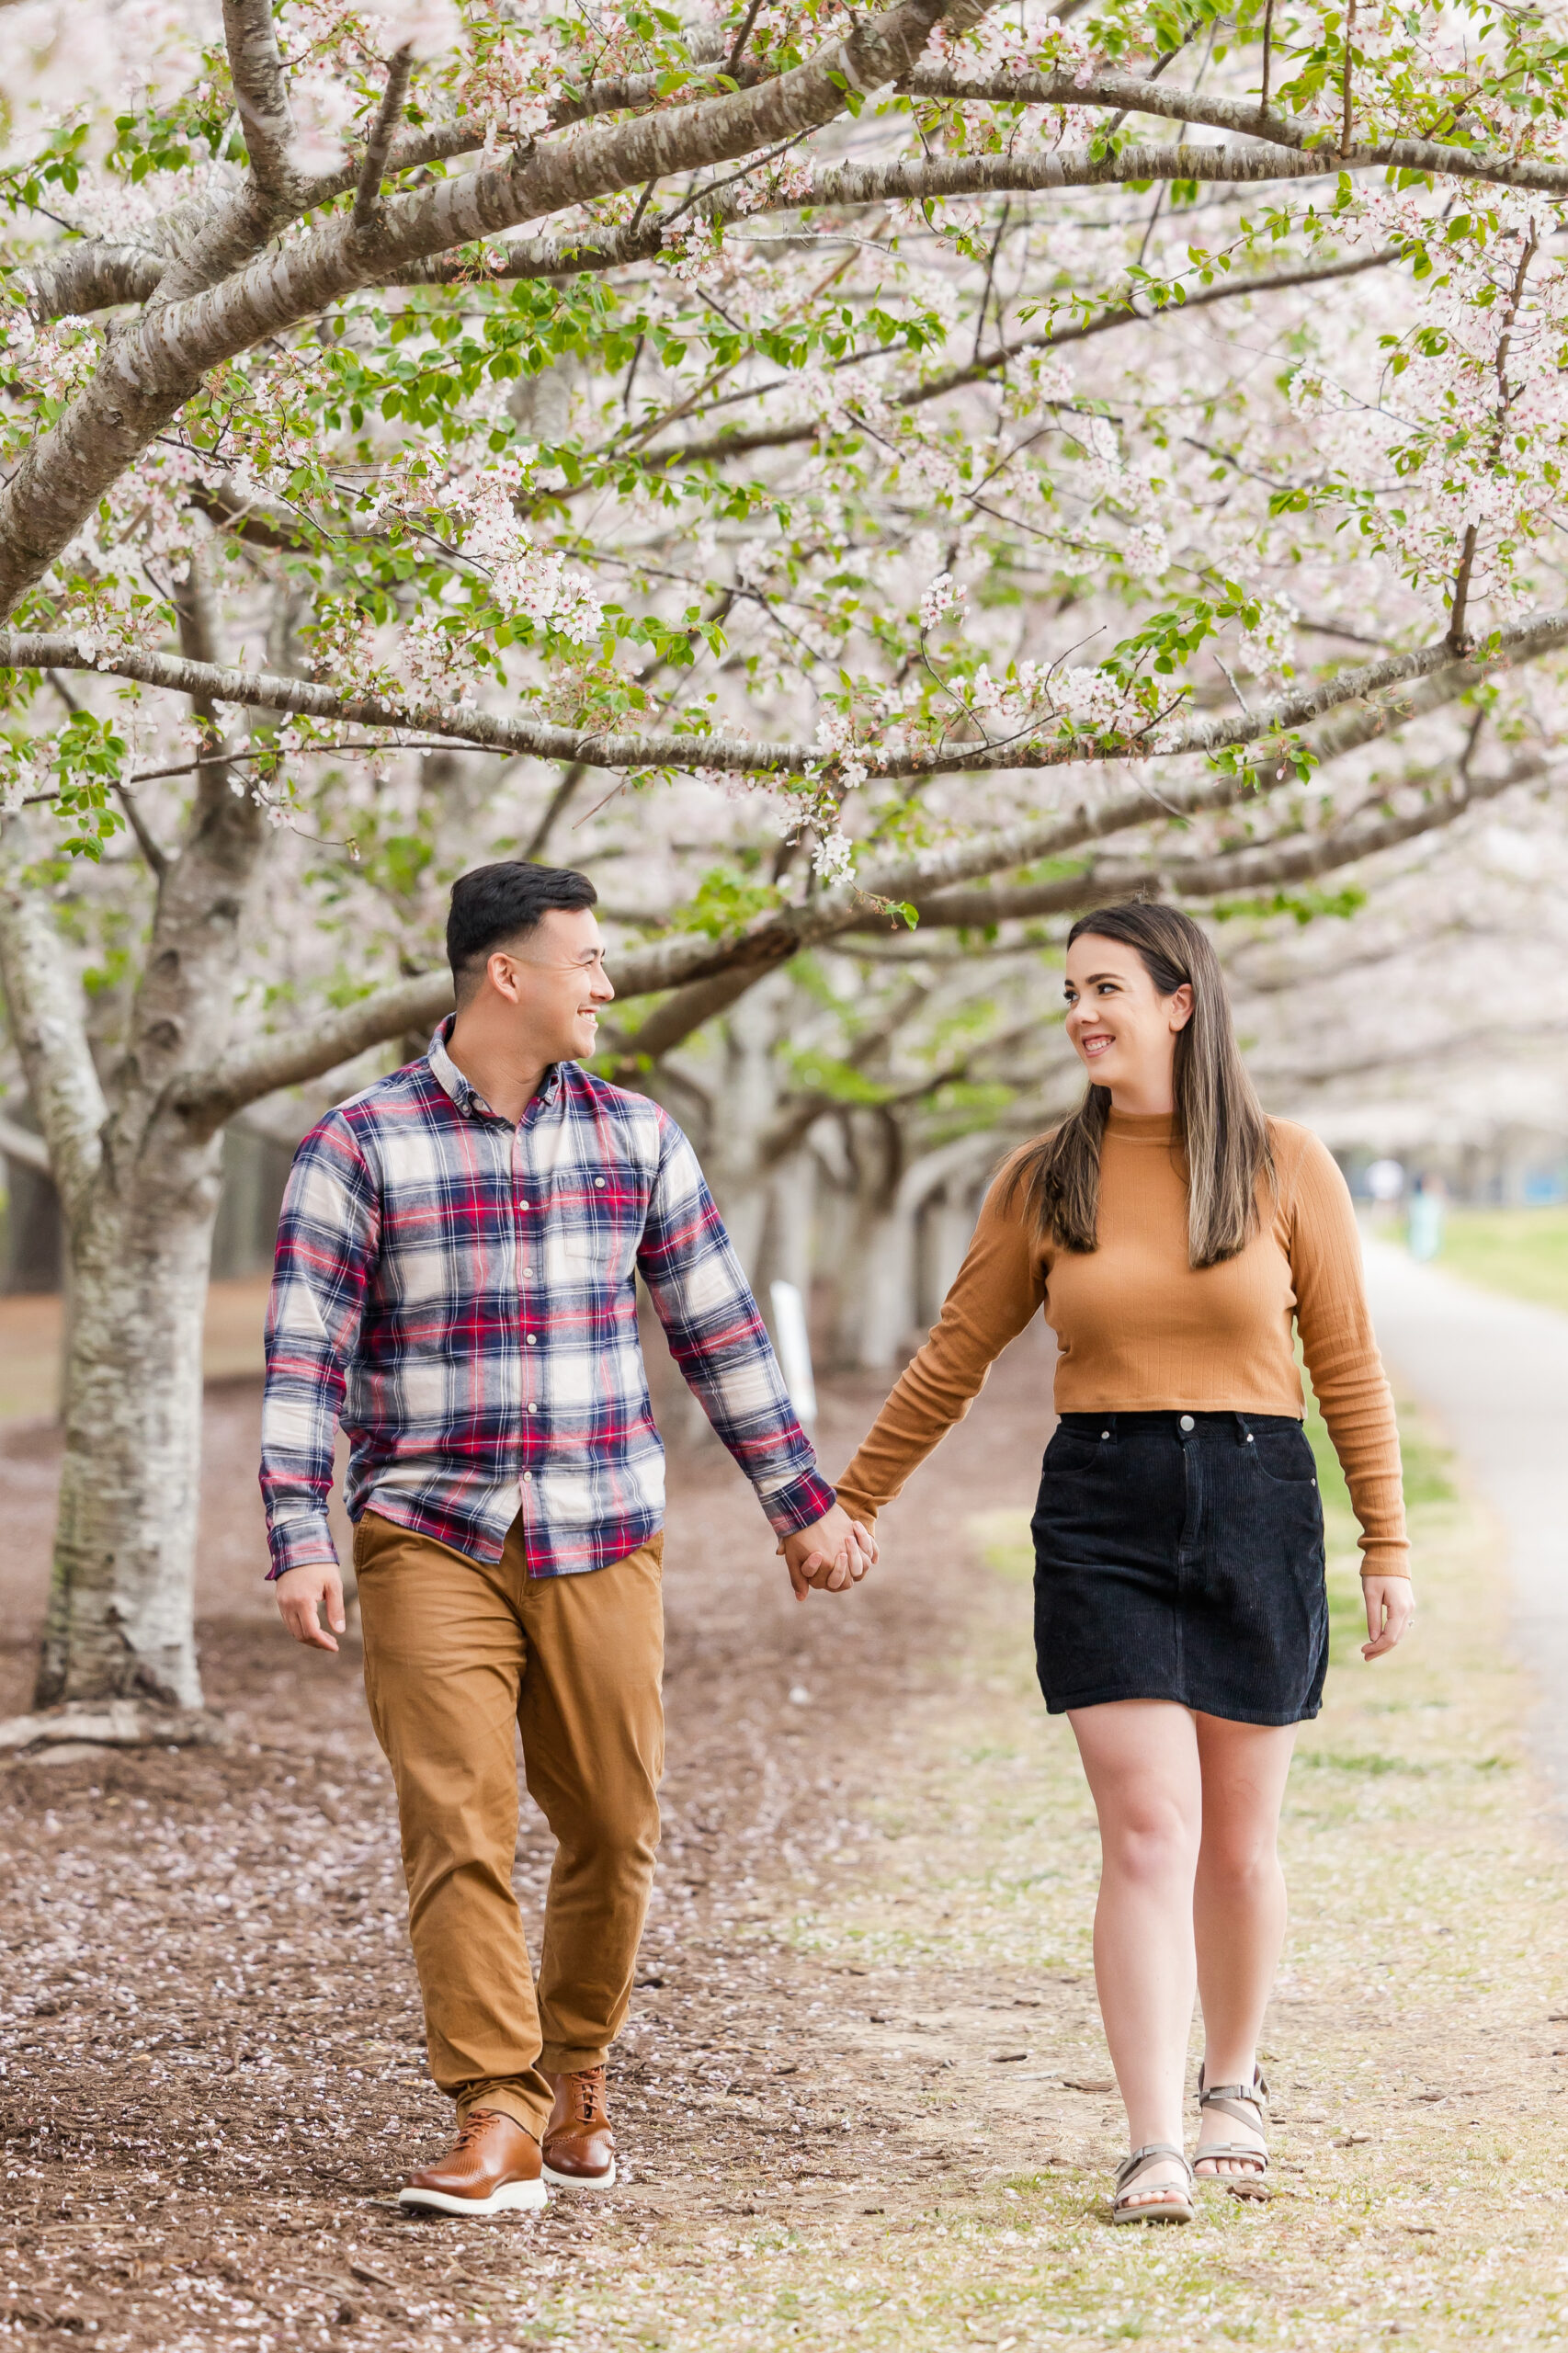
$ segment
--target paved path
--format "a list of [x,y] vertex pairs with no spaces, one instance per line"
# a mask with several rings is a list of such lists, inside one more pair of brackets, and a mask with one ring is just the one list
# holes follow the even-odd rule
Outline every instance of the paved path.
[[1541,1695],[1534,1727],[1537,1750],[1563,1802],[1568,1802],[1568,1314],[1472,1287],[1434,1267],[1419,1265],[1390,1244],[1368,1241],[1368,1288],[1380,1344],[1398,1386],[1431,1409],[1505,1534],[1509,1557],[1496,1567],[1508,1579],[1515,1644],[1535,1673]]

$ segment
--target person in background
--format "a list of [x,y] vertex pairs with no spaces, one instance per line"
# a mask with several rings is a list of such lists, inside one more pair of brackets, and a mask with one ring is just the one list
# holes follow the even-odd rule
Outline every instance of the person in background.
[[1429,1262],[1439,1255],[1442,1244],[1446,1196],[1441,1180],[1422,1173],[1415,1180],[1407,1212],[1407,1246],[1411,1256],[1419,1261]]
[[[876,1555],[818,1474],[753,1299],[687,1140],[661,1108],[584,1071],[611,998],[591,881],[576,872],[509,860],[463,875],[452,892],[447,940],[457,1003],[426,1055],[332,1110],[300,1145],[283,1204],[267,1322],[262,1475],[278,1608],[298,1641],[335,1652],[346,1612],[327,1512],[336,1421],[351,1440],[347,1475],[369,1716],[393,1772],[431,2073],[458,2107],[456,2145],[401,2191],[403,2203],[468,2217],[544,2203],[545,2186],[603,2189],[617,2177],[605,2065],[626,2012],[653,1871],[662,1755],[664,1461],[638,1340],[636,1279],[642,1276],[680,1369],[759,1498],[797,1593],[848,1587]],[[537,1994],[512,1881],[519,1805],[513,1744],[519,1729],[528,1783],[556,1838]]]
[[1175,910],[1138,902],[1086,915],[1068,935],[1065,1027],[1090,1082],[1076,1111],[1003,1164],[937,1326],[901,1379],[838,1486],[840,1504],[869,1524],[980,1391],[991,1363],[1042,1307],[1058,1340],[1057,1427],[1046,1449],[1034,1520],[1036,1660],[1048,1710],[1069,1716],[1098,1814],[1103,1868],[1095,1926],[1096,1989],[1132,2143],[1116,2177],[1111,2218],[1128,2223],[1190,2221],[1196,2176],[1182,2142],[1181,2111],[1195,1989],[1206,2033],[1195,2173],[1242,2197],[1267,2197],[1266,2096],[1256,2049],[1287,1916],[1275,1835],[1297,1724],[1318,1712],[1329,1647],[1321,1505],[1294,1351],[1296,1333],[1361,1524],[1368,1660],[1390,1653],[1412,1620],[1397,1426],[1364,1301],[1359,1238],[1346,1183],[1325,1148],[1306,1129],[1264,1117],[1241,1063],[1219,961],[1199,926]]

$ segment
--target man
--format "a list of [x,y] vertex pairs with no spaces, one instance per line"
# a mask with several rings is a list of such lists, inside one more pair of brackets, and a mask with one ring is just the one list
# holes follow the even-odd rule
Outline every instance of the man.
[[[587,1074],[600,1008],[612,1000],[589,881],[574,872],[511,861],[475,870],[454,887],[447,936],[457,1004],[424,1059],[331,1111],[300,1146],[283,1206],[268,1322],[262,1475],[279,1610],[296,1639],[334,1652],[346,1620],[327,1510],[335,1419],[352,1441],[347,1477],[369,1714],[393,1773],[432,2075],[458,2104],[457,2144],[400,2193],[404,2203],[467,2216],[544,2203],[545,2183],[598,2189],[616,2178],[604,2071],[625,2013],[652,1881],[663,1751],[661,1566],[665,1467],[638,1339],[635,1278],[642,1275],[681,1370],[762,1502],[796,1590],[846,1588],[875,1558],[874,1543],[839,1510],[794,1415],[757,1311],[687,1139],[656,1104]],[[518,1821],[513,1726],[520,1727],[527,1780],[557,1841],[537,1995],[511,1881]]]

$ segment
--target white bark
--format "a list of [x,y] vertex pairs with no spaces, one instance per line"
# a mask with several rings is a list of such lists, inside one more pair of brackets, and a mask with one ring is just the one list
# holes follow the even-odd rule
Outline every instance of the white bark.
[[[316,682],[155,653],[97,654],[66,636],[0,632],[0,667],[96,671],[210,700],[476,744],[492,750],[615,769],[729,770],[740,774],[832,775],[835,763],[812,744],[688,734],[604,734],[430,701],[346,694]],[[1236,751],[1304,728],[1351,704],[1395,696],[1399,700],[1379,716],[1378,733],[1402,721],[1406,689],[1446,675],[1450,694],[1461,692],[1487,676],[1568,644],[1568,610],[1557,609],[1506,624],[1490,633],[1484,651],[1457,654],[1446,638],[1348,669],[1235,714],[1172,716],[1159,729],[1061,739],[1048,717],[1035,730],[1001,741],[959,745],[935,752],[867,753],[868,765],[879,777],[902,778],[964,772],[1015,773],[1094,763],[1139,763]],[[969,848],[898,862],[871,888],[889,896],[908,896],[942,880],[968,879],[955,870],[966,856],[979,860],[968,871],[983,874],[995,835],[973,837]],[[1165,804],[1163,794],[1143,796],[1152,810]]]
[[1490,777],[1469,779],[1402,815],[1300,835],[1207,857],[1096,864],[1078,876],[1041,884],[957,890],[937,894],[922,907],[922,920],[937,924],[981,927],[1001,921],[1074,912],[1142,892],[1196,901],[1290,885],[1336,871],[1452,824],[1467,813],[1517,788],[1555,773],[1558,765],[1548,755],[1528,755]]
[[707,1139],[703,1163],[735,1249],[754,1288],[761,1278],[763,1251],[768,1222],[770,1168],[758,1149],[770,1126],[778,1100],[778,1073],[775,1058],[779,1016],[789,983],[774,978],[748,994],[731,1012],[722,1029],[722,1075],[713,1089],[716,1114]]
[[809,1307],[812,1282],[818,1161],[808,1148],[792,1153],[775,1165],[770,1177],[769,1243],[769,1279],[792,1283]]
[[[614,977],[621,998],[669,989],[676,993],[628,1040],[621,1074],[635,1084],[636,1057],[663,1055],[803,947],[854,931],[886,931],[890,918],[866,912],[866,897],[911,901],[924,924],[979,925],[1012,914],[1040,913],[1034,898],[958,892],[955,884],[1046,857],[1061,857],[1169,813],[1185,817],[1219,811],[1250,799],[1260,802],[1280,789],[1274,755],[1244,770],[1161,790],[1158,801],[1140,788],[1090,809],[1031,819],[929,854],[924,861],[870,868],[853,890],[824,892],[804,907],[789,907],[727,940],[677,938],[618,957]],[[180,1081],[180,1106],[192,1123],[219,1121],[268,1093],[320,1075],[384,1040],[433,1026],[452,1006],[449,976],[437,971],[373,993],[353,1006],[256,1044]],[[1474,662],[1451,663],[1398,699],[1342,711],[1315,732],[1311,746],[1320,765],[1334,760],[1461,696],[1484,675]],[[1113,887],[1104,876],[1039,887],[1064,909],[1085,904]],[[1167,866],[1123,870],[1119,889],[1156,883]],[[1342,864],[1391,844],[1369,841],[1328,861]],[[1240,869],[1212,890],[1243,887]]]
[[922,66],[900,85],[915,96],[955,100],[963,105],[1000,104],[1112,109],[1207,127],[1267,142],[1267,148],[1293,150],[1320,171],[1386,169],[1468,178],[1559,195],[1568,193],[1568,167],[1537,158],[1522,158],[1483,148],[1465,148],[1439,141],[1403,138],[1341,146],[1336,132],[1307,126],[1244,99],[1229,99],[1131,75],[1098,74],[1079,82],[1072,74],[1011,74],[970,79],[947,68]]
[[[0,892],[0,977],[65,1213],[70,1313],[64,1385],[64,1455],[51,1584],[37,1704],[134,1699],[187,1711],[201,1706],[192,1617],[201,1421],[201,1334],[222,1140],[216,1125],[187,1121],[178,1101],[181,1076],[211,1062],[227,1045],[238,956],[266,836],[262,814],[249,795],[231,792],[228,768],[220,762],[201,769],[184,842],[161,873],[146,960],[107,1103],[88,1048],[82,1006],[45,899],[10,871]],[[194,658],[212,655],[211,619],[199,566],[181,596],[183,639]]]
[[165,278],[152,308],[112,340],[93,379],[30,446],[0,494],[0,613],[7,613],[60,554],[102,497],[216,367],[403,267],[625,188],[757,153],[844,113],[848,91],[875,91],[913,67],[944,0],[900,0],[805,63],[755,88],[611,125],[591,127],[518,149],[509,160],[388,199],[369,230],[339,212],[285,245],[259,249],[278,222],[264,193],[249,182]]
[[87,1215],[68,1222],[72,1316],[65,1372],[64,1449],[51,1593],[37,1691],[38,1705],[135,1697],[189,1710],[201,1706],[193,1618],[202,1395],[201,1343],[212,1221],[216,1210],[219,1145],[215,1139],[197,1165],[161,1171],[163,1180],[95,1188]]
[[858,1302],[858,1364],[866,1370],[887,1370],[899,1363],[918,1316],[915,1245],[918,1216],[926,1198],[960,1170],[994,1156],[994,1143],[989,1135],[971,1135],[948,1142],[919,1157],[903,1172],[883,1210],[870,1223]]
[[0,984],[4,984],[11,1028],[66,1216],[77,1214],[88,1197],[99,1169],[106,1104],[88,1045],[81,992],[66,960],[46,895],[22,879],[25,850],[13,830],[5,842],[5,865],[0,870]]
[[50,1162],[48,1149],[41,1136],[21,1127],[0,1111],[0,1154],[40,1175],[50,1175]]

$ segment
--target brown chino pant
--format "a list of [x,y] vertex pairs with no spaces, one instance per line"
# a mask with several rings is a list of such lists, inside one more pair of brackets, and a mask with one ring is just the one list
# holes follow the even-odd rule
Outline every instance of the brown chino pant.
[[[553,2100],[545,2075],[602,2064],[626,2015],[660,1834],[656,1790],[663,1766],[661,1536],[610,1566],[578,1574],[530,1579],[516,1522],[498,1564],[491,1567],[367,1512],[355,1535],[367,1698],[375,1733],[392,1768],[398,1801],[413,1949],[422,1990],[431,2075],[464,2112],[476,2104],[502,2109],[540,2138]],[[520,1731],[527,1784],[559,1843],[549,1887],[537,1996],[512,1878],[519,1814],[514,1727]]]

